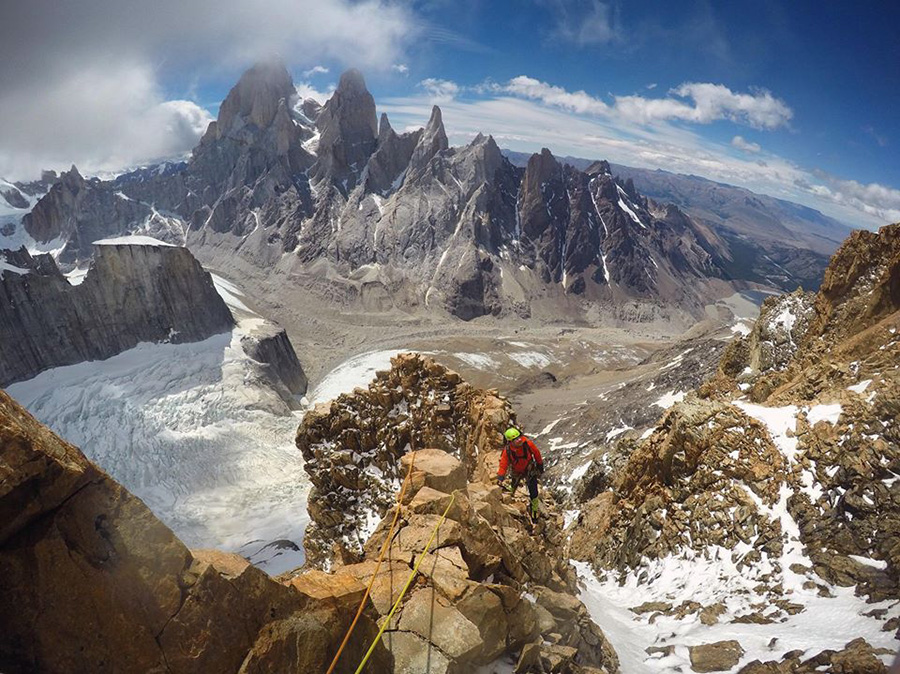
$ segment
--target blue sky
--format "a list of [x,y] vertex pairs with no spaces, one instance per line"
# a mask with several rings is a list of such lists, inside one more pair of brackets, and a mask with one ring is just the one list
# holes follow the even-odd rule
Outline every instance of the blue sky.
[[379,106],[399,129],[423,125],[433,104],[441,105],[451,142],[463,143],[479,131],[494,134],[501,146],[528,151],[546,145],[556,153],[608,159],[625,164],[697,174],[805,203],[853,224],[872,227],[900,219],[900,163],[895,159],[900,137],[900,46],[893,32],[900,23],[900,3],[724,2],[617,2],[550,0],[384,2],[380,0],[266,0],[250,5],[236,0],[143,3],[100,0],[70,15],[41,6],[53,0],[34,0],[16,21],[17,33],[0,34],[0,58],[18,68],[0,75],[0,116],[28,119],[0,142],[0,174],[32,173],[40,166],[77,164],[98,172],[189,149],[241,71],[258,59],[277,54],[287,62],[301,91],[324,99],[345,67],[360,67]]

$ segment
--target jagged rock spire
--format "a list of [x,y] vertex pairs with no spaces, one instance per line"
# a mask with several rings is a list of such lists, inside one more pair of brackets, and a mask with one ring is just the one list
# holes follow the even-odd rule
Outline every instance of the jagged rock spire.
[[389,135],[393,133],[393,129],[386,113],[382,113],[380,118],[378,136],[378,142],[379,146],[383,145]]
[[376,148],[377,143],[378,123],[374,99],[368,91],[362,74],[353,68],[342,74],[337,88],[320,113],[316,123],[321,134],[318,147],[319,162],[315,176],[320,179],[328,176],[337,181],[349,180],[348,185],[355,184],[355,180]]
[[443,124],[441,111],[438,106],[434,106],[430,118],[416,147],[410,161],[409,176],[417,176],[423,173],[434,156],[449,148],[448,139]]
[[237,83],[231,90],[220,108],[217,124],[218,132],[220,136],[245,124],[251,123],[261,129],[266,128],[271,124],[278,110],[279,101],[291,99],[295,94],[294,84],[290,75],[281,61],[271,61],[257,64],[245,72]]

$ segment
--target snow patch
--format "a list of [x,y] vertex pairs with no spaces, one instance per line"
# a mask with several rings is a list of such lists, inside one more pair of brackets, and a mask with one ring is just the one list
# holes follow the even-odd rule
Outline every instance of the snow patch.
[[628,197],[622,188],[617,185],[617,189],[619,193],[618,206],[629,215],[634,222],[644,229],[646,229],[646,227],[640,219],[628,204],[626,201]]
[[334,369],[324,377],[309,397],[310,402],[314,404],[332,400],[343,393],[348,393],[359,387],[366,387],[374,378],[377,371],[390,369],[390,360],[395,356],[408,351],[396,350],[389,350],[368,352],[352,357]]
[[574,469],[571,473],[566,480],[570,484],[575,482],[580,479],[586,474],[593,462],[594,461],[588,461],[588,462]]
[[536,351],[531,351],[527,352],[507,353],[508,357],[526,368],[543,368],[547,366],[551,363],[551,359],[544,354]]
[[812,426],[821,421],[825,421],[833,425],[837,424],[842,411],[841,404],[821,404],[811,407],[807,412],[807,417],[808,423]]
[[652,404],[663,409],[668,409],[677,403],[682,401],[687,393],[684,391],[675,392],[674,390],[670,390],[656,401]]
[[115,237],[94,241],[92,245],[134,245],[151,246],[178,247],[173,244],[165,242],[149,236],[139,235],[129,235],[127,236]]
[[848,386],[847,390],[860,394],[862,394],[868,387],[872,383],[872,379],[866,379],[854,385]]
[[29,273],[28,269],[19,267],[8,263],[4,254],[0,253],[0,280],[4,277],[5,273],[8,272],[20,275],[24,275]]
[[211,274],[214,285],[216,291],[230,309],[242,311],[249,314],[258,315],[251,310],[241,301],[240,297],[244,297],[244,293],[235,285],[227,280],[215,274]]
[[64,275],[71,286],[78,286],[83,282],[89,270],[89,267],[79,267]]
[[633,427],[623,423],[623,425],[617,428],[610,430],[606,435],[606,441],[608,442],[629,430],[633,430]]
[[[788,600],[805,605],[806,610],[768,625],[732,622],[733,618],[752,612],[751,603],[761,599],[754,589],[762,574],[771,570],[765,562],[753,568],[737,569],[732,551],[714,546],[701,554],[687,551],[681,556],[643,562],[642,566],[620,578],[611,573],[601,581],[586,562],[573,561],[581,582],[580,596],[594,621],[601,627],[619,656],[622,672],[638,674],[644,672],[691,672],[688,647],[725,640],[737,640],[746,651],[732,673],[753,660],[769,661],[792,649],[804,649],[809,657],[827,649],[841,650],[850,640],[862,637],[875,647],[897,649],[893,634],[881,630],[882,621],[863,615],[877,608],[888,609],[888,615],[898,613],[896,602],[867,603],[854,595],[854,588],[830,587],[833,597],[819,597],[817,589],[794,588]],[[705,626],[693,615],[682,620],[661,614],[649,623],[650,613],[639,617],[629,609],[644,603],[661,601],[676,605],[689,600],[708,606],[721,601],[727,609],[717,624]],[[674,646],[674,653],[666,657],[650,656],[644,651],[648,646]],[[769,646],[773,638],[777,640],[774,652]]]
[[455,357],[459,360],[473,367],[480,369],[496,369],[500,364],[491,357],[485,354],[477,353],[469,353],[457,352],[452,354]]
[[746,336],[750,334],[751,329],[745,322],[740,321],[732,325],[730,329],[734,333],[739,334],[742,336]]

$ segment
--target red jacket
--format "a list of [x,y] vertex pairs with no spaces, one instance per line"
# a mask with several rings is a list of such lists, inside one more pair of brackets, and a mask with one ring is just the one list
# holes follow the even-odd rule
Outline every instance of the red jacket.
[[506,443],[502,451],[498,471],[498,476],[502,477],[506,475],[508,469],[511,469],[513,473],[523,474],[527,471],[529,464],[532,460],[540,467],[543,463],[541,455],[536,445],[524,435],[521,435],[513,441]]

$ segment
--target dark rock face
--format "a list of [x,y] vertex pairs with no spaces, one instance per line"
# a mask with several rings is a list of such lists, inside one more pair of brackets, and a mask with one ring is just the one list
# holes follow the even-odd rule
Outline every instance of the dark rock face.
[[307,392],[308,381],[285,330],[275,325],[267,324],[242,339],[242,349],[252,359],[268,366],[267,373],[270,383],[277,388],[283,388],[291,395],[301,395]]
[[59,239],[65,241],[65,248],[59,257],[62,262],[73,262],[80,258],[89,258],[93,242],[136,227],[153,214],[149,206],[120,195],[96,181],[85,180],[74,166],[67,172],[62,174],[50,190],[23,219],[23,227],[36,241],[45,243]]
[[[314,598],[272,580],[238,556],[212,551],[191,552],[138,500],[87,460],[81,451],[57,438],[0,390],[0,520],[0,603],[15,610],[0,610],[0,669],[9,674],[103,672],[176,672],[181,673],[291,671],[325,671],[353,615],[330,596]],[[349,653],[358,656],[373,637],[376,627],[367,612],[349,645]],[[390,655],[379,645],[371,666],[378,671],[390,671]],[[357,661],[348,657],[336,671],[352,672]]]
[[343,184],[348,189],[352,189],[369,158],[375,150],[378,133],[378,123],[374,99],[366,88],[363,76],[356,70],[352,69],[342,74],[335,92],[322,109],[316,122],[320,135],[318,147],[318,162],[313,175],[318,179],[329,179]]
[[211,278],[187,249],[172,246],[126,245],[97,245],[94,263],[80,286],[70,286],[49,256],[32,257],[24,250],[5,253],[8,263],[29,271],[22,274],[11,272],[3,273],[0,283],[0,384],[4,385],[29,378],[46,369],[88,360],[103,359],[147,341],[191,342],[231,329],[234,323],[228,308],[216,292]]

